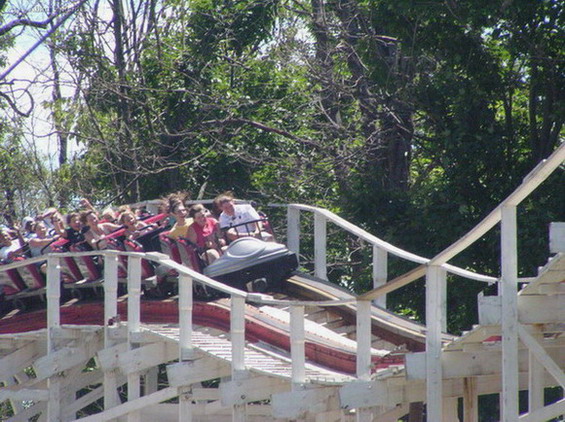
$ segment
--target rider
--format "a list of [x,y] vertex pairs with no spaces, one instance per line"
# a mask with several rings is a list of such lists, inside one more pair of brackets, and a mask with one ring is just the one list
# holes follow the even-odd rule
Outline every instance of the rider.
[[217,207],[222,211],[219,217],[219,224],[221,229],[226,229],[226,235],[230,241],[234,240],[240,237],[246,237],[250,236],[254,237],[263,238],[263,240],[270,240],[273,238],[267,233],[261,232],[260,227],[260,222],[261,218],[257,211],[249,204],[235,204],[233,194],[226,192],[215,198],[214,202]]

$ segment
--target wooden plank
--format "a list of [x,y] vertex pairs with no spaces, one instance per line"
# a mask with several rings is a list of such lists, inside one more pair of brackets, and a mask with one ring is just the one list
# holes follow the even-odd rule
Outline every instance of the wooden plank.
[[535,422],[544,421],[561,416],[565,415],[565,399],[562,399],[557,402],[550,405],[544,407],[535,411],[519,417],[519,422]]
[[0,403],[7,400],[22,401],[47,401],[49,398],[49,391],[46,389],[30,389],[24,388],[20,389],[11,387],[12,388],[4,388],[0,390]]
[[178,396],[178,392],[176,388],[168,387],[152,394],[130,401],[100,413],[83,418],[81,418],[81,422],[101,422],[111,420],[145,408]]
[[105,372],[110,371],[119,367],[119,359],[121,355],[127,352],[128,348],[127,343],[119,343],[117,345],[103,349],[97,352],[97,361],[101,368]]
[[23,411],[18,413],[11,417],[4,422],[29,422],[30,418],[40,413],[46,413],[47,406],[47,402],[38,402]]
[[408,272],[386,283],[386,284],[358,296],[358,300],[372,300],[392,292],[411,283],[416,280],[424,276],[425,276],[427,267],[426,265],[421,265]]
[[0,359],[0,380],[5,380],[13,376],[27,367],[39,356],[37,345],[35,342],[30,342],[20,347],[15,351],[8,355]]
[[426,277],[426,325],[427,329],[426,340],[426,390],[427,416],[429,420],[436,421],[440,421],[442,412],[442,388],[443,390],[442,381],[443,376],[442,371],[442,326],[443,314],[442,310],[445,304],[441,301],[445,299],[442,291],[446,280],[446,271],[438,266],[429,266]]
[[38,379],[43,379],[48,378],[58,373],[69,369],[77,365],[85,362],[90,358],[90,354],[88,353],[87,346],[83,344],[76,347],[64,347],[52,353],[37,359],[33,365]]
[[220,400],[224,406],[232,406],[238,404],[243,404],[261,400],[269,399],[272,394],[286,392],[290,391],[291,387],[289,382],[281,379],[268,377],[255,377],[252,378],[234,381],[230,381],[222,382],[219,387]]
[[[442,358],[442,370],[444,378],[452,378],[495,375],[500,375],[502,370],[501,361],[501,351],[459,352],[444,352]],[[406,355],[406,378],[409,380],[426,380],[426,355],[424,351],[418,353],[411,353]],[[517,369],[522,373],[527,373],[529,358],[527,349],[520,349],[518,353],[518,362]],[[556,362],[556,365],[565,365],[565,355],[559,347],[555,348],[551,348],[547,350],[548,356]]]
[[526,331],[523,326],[519,325],[518,330],[520,340],[527,346],[529,350],[535,357],[563,388],[565,388],[565,375],[559,364],[554,361],[547,353],[541,345],[535,340],[533,336]]
[[227,376],[231,374],[231,367],[224,361],[208,358],[204,358],[200,359],[196,359],[192,361],[180,362],[167,365],[167,374],[170,386],[176,387],[185,386],[215,378]]
[[118,359],[119,368],[126,375],[131,373],[140,372],[163,363],[171,361],[178,357],[178,350],[175,344],[167,342],[160,343],[155,343],[143,346],[126,352],[120,355]]
[[[301,417],[307,413],[314,415],[317,413],[332,410],[332,398],[337,400],[338,390],[336,387],[324,387],[281,393],[272,395],[271,403],[272,407],[272,415],[276,418],[285,418],[296,419]],[[336,401],[336,408],[338,403]]]
[[346,384],[339,389],[339,395],[341,407],[347,409],[351,409],[370,408],[376,406],[388,406],[395,405],[403,402],[402,386],[398,385],[391,385],[386,381],[376,380],[374,381],[354,381]]

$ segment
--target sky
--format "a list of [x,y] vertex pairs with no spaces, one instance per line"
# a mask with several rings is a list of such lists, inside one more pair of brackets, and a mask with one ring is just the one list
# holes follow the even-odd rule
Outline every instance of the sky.
[[[24,119],[22,129],[24,133],[24,143],[30,151],[35,148],[43,155],[46,164],[56,167],[58,151],[55,137],[49,134],[53,131],[50,119],[50,111],[43,106],[44,101],[51,101],[52,87],[49,81],[52,74],[49,64],[49,54],[46,46],[40,45],[7,76],[6,80],[13,82],[14,99],[20,109],[25,111],[29,110],[30,102],[29,96],[25,94],[26,88],[33,97],[34,101],[34,108],[30,117]],[[30,28],[13,33],[17,35],[14,47],[7,52],[8,66],[10,66],[20,58],[36,42],[40,35],[37,29]],[[28,19],[39,20],[45,19],[45,14],[33,7],[28,15]],[[80,150],[75,143],[70,146],[69,157]],[[63,96],[72,95],[72,89],[63,86]],[[5,15],[10,16],[10,9]],[[15,12],[11,13],[15,18]]]

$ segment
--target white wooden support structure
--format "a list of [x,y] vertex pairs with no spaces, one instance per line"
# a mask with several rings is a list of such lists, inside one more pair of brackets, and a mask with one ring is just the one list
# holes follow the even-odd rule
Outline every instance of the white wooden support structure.
[[291,349],[292,371],[292,386],[293,390],[298,390],[302,389],[305,379],[305,341],[304,318],[304,306],[294,305],[290,309],[290,333]]
[[[128,339],[129,351],[137,347],[137,342],[134,337],[141,329],[140,305],[141,291],[141,258],[138,256],[128,256],[128,304],[127,308],[128,316]],[[128,402],[141,398],[141,382],[140,373],[134,372],[127,375],[128,385]],[[133,411],[128,413],[127,418],[128,422],[138,422],[142,419],[139,411]]]
[[538,360],[532,351],[529,351],[528,394],[528,412],[531,413],[542,408],[544,405],[544,386],[543,382],[544,374],[544,369],[542,364]]
[[[367,300],[358,300],[356,304],[357,311],[356,326],[357,349],[356,358],[356,374],[359,381],[369,381],[371,377],[371,341],[372,337],[371,328],[371,301]],[[374,405],[369,407],[357,408],[356,417],[357,422],[371,422],[373,419],[373,413]]]
[[[118,283],[117,270],[118,272],[118,258],[117,254],[107,254],[104,260],[104,324],[105,328],[104,333],[104,348],[107,349],[114,346],[115,342],[112,338],[111,333],[120,324],[117,305]],[[115,370],[104,372],[104,409],[107,410],[120,404],[118,392],[117,375]]]
[[[245,371],[245,298],[237,295],[231,295],[231,324],[230,331],[231,335],[232,357],[232,380],[238,380],[246,376]],[[234,404],[232,408],[232,414],[233,422],[245,422],[246,405],[244,404]]]
[[[47,261],[47,327],[48,331],[47,352],[47,356],[51,356],[57,351],[58,343],[56,336],[60,328],[60,298],[61,294],[60,277],[60,258],[53,255],[49,255]],[[52,374],[48,379],[49,400],[47,407],[47,417],[50,422],[56,422],[61,421],[61,416],[62,412],[61,405],[61,383],[58,373]]]
[[296,208],[291,205],[289,205],[287,209],[287,246],[290,251],[294,252],[299,260],[300,258],[300,209]]
[[519,417],[518,396],[518,327],[517,294],[517,231],[516,206],[512,205],[502,206],[501,213],[501,274],[502,320],[501,324],[502,338],[502,389],[501,398],[502,422],[517,422]]
[[427,330],[426,339],[426,386],[427,418],[431,421],[441,421],[441,417],[443,408],[442,399],[443,396],[442,391],[443,387],[442,378],[442,343],[443,309],[444,305],[441,300],[445,298],[442,292],[446,277],[446,271],[440,266],[433,265],[428,267],[426,278],[426,326]]
[[[193,302],[193,281],[191,277],[186,275],[181,274],[179,277],[179,363],[189,362],[193,359],[194,355],[192,340],[193,320],[192,322]],[[191,390],[189,386],[181,386],[179,389],[179,421],[188,422],[192,421],[193,415],[191,400]]]
[[[373,282],[373,288],[375,289],[386,284],[388,277],[388,252],[384,249],[374,244],[372,249],[373,266],[372,270]],[[386,294],[375,298],[373,302],[376,306],[386,309]]]
[[464,379],[463,412],[463,422],[478,422],[478,402],[477,385],[477,381],[475,377],[467,377]]
[[316,277],[323,279],[327,279],[327,258],[326,254],[327,250],[327,220],[323,214],[316,212],[314,215],[314,263],[315,267],[314,272]]

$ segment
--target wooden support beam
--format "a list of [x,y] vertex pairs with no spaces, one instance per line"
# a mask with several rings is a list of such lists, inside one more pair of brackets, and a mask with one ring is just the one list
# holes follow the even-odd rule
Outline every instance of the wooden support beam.
[[81,422],[101,422],[113,419],[139,411],[145,408],[178,396],[177,388],[172,387],[168,387],[152,394],[129,401],[98,414],[92,415],[81,419]]
[[49,398],[49,393],[47,389],[30,389],[24,388],[20,389],[16,386],[7,388],[5,387],[0,390],[0,403],[7,400],[22,401],[47,401]]
[[232,406],[238,404],[243,404],[261,400],[269,399],[272,394],[287,392],[291,389],[290,385],[287,380],[268,377],[256,377],[252,378],[234,381],[230,381],[222,382],[219,387],[220,399],[223,406]]
[[291,306],[290,311],[290,332],[291,350],[292,372],[292,380],[293,388],[300,388],[305,381],[305,340],[304,317],[304,306]]
[[463,411],[463,422],[478,422],[478,401],[477,382],[476,378],[472,377],[468,377],[464,379]]
[[34,342],[30,342],[18,348],[13,352],[5,356],[0,359],[0,380],[6,380],[10,378],[32,364],[33,361],[38,358],[39,354],[38,345]]
[[426,392],[427,414],[428,419],[432,421],[441,421],[443,388],[442,379],[442,347],[443,305],[442,300],[444,296],[442,292],[446,277],[446,271],[442,268],[438,266],[429,266],[426,277],[426,325],[427,329],[426,340]]
[[[442,358],[442,371],[445,378],[453,378],[496,375],[500,377],[502,369],[500,350],[489,351],[483,350],[475,352],[444,352]],[[417,353],[411,353],[406,355],[406,376],[408,380],[422,380],[426,379],[426,356],[425,352],[419,352]],[[528,351],[521,348],[518,352],[517,370],[522,373],[528,373],[529,360]],[[565,365],[565,355],[559,347],[546,350],[548,357],[556,362],[556,365]]]
[[535,357],[554,378],[559,383],[562,388],[565,388],[565,374],[561,368],[547,353],[544,349],[535,339],[532,335],[527,332],[523,326],[519,325],[518,327],[518,331],[520,339],[528,348]]
[[458,415],[458,398],[444,398],[442,408],[442,417],[441,422],[459,422]]
[[174,363],[167,365],[167,376],[169,381],[169,385],[173,387],[189,386],[192,384],[216,378],[224,377],[231,374],[231,368],[227,362],[222,361],[210,358],[201,358],[190,361]]
[[501,281],[502,319],[501,323],[502,335],[502,374],[503,386],[501,394],[502,412],[501,422],[517,422],[519,414],[518,401],[518,321],[517,298],[517,229],[516,204],[501,206]]
[[557,402],[542,408],[519,417],[519,422],[535,422],[546,421],[550,419],[565,415],[565,399],[562,399]]
[[368,408],[378,406],[393,406],[404,401],[402,386],[398,385],[393,385],[385,381],[376,380],[374,381],[364,381],[358,380],[343,385],[339,390],[339,396],[342,408],[347,409],[353,409]]
[[35,416],[40,413],[45,414],[47,407],[47,402],[42,401],[36,403],[22,411],[7,419],[5,422],[29,422],[29,419]]
[[335,408],[340,408],[337,401],[338,393],[338,387],[321,387],[319,388],[306,389],[301,391],[293,391],[285,393],[280,393],[272,395],[271,403],[272,407],[272,415],[276,418],[284,418],[295,419],[300,418],[307,413],[314,415],[320,412],[329,411],[333,409],[332,405],[335,405]]

